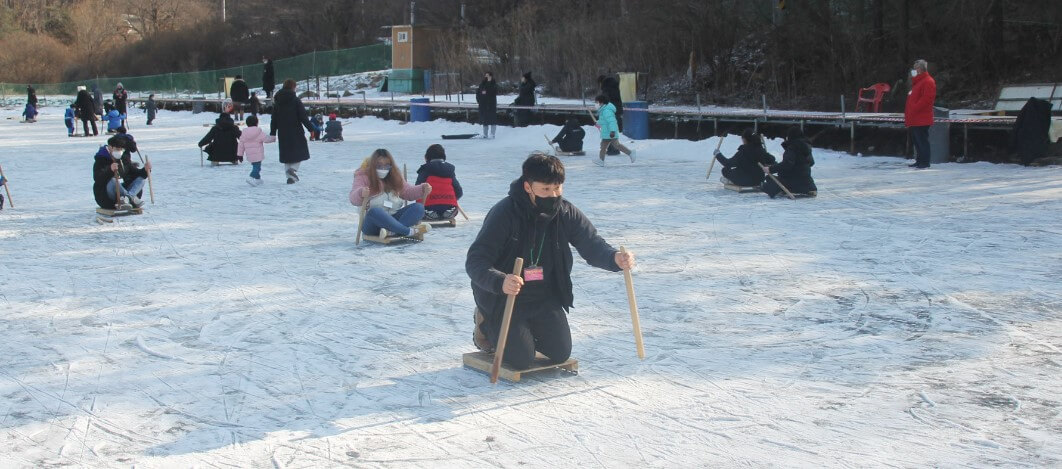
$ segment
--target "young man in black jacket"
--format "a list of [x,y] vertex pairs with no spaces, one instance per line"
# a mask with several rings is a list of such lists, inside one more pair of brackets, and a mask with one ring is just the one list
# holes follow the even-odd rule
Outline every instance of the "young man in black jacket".
[[[633,254],[619,252],[600,237],[591,222],[574,205],[561,198],[565,176],[564,166],[558,158],[536,152],[523,162],[522,176],[511,184],[509,194],[490,210],[476,239],[470,247],[466,258],[466,271],[471,279],[476,308],[476,327],[473,341],[480,350],[492,351],[497,343],[507,294],[517,295],[504,356],[505,363],[516,369],[528,369],[538,350],[555,364],[569,359],[572,343],[566,314],[573,304],[571,273],[573,258],[569,245],[573,246],[590,265],[610,271],[618,271],[634,266]],[[517,256],[525,259],[523,275],[510,274]]]

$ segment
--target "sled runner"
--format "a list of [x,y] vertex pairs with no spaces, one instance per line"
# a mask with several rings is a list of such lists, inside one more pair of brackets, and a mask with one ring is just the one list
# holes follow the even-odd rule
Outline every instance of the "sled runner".
[[722,186],[726,189],[734,191],[739,193],[758,192],[761,190],[758,186],[740,186],[732,184],[725,184]]
[[456,227],[457,225],[456,212],[454,217],[441,219],[431,219],[425,218],[420,221],[429,224],[432,228],[449,227]]
[[398,242],[404,242],[423,241],[423,235],[405,236],[390,236],[386,230],[381,228],[378,235],[362,235],[361,239],[387,245]]
[[96,219],[98,223],[114,223],[114,218],[132,215],[139,215],[143,214],[143,208],[138,208],[122,209],[120,210],[114,209],[96,208]]
[[561,151],[556,151],[554,156],[585,156],[587,152],[583,151],[565,152]]
[[449,140],[454,139],[469,139],[476,138],[478,134],[451,134],[447,135],[445,134],[440,137],[443,139]]
[[[513,382],[519,382],[524,375],[546,370],[559,369],[567,371],[573,374],[578,374],[578,360],[570,358],[564,362],[556,364],[549,363],[548,359],[544,356],[536,353],[536,357],[532,364],[529,368],[522,370],[516,370],[508,367],[503,364],[500,369],[499,376],[504,379]],[[463,354],[462,358],[464,367],[472,368],[490,374],[494,358],[494,354],[478,351]]]

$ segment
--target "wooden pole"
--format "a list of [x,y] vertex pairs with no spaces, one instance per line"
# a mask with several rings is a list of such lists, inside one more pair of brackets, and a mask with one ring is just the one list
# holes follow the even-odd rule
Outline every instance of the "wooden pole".
[[[516,295],[508,295],[504,311],[493,363],[491,370],[490,381],[492,384],[496,383],[499,375],[507,339],[507,335],[510,327],[512,315],[516,299]],[[517,276],[521,275],[524,259],[517,256],[514,263],[513,274]]]
[[772,174],[766,171],[767,168],[761,163],[757,163],[760,167],[764,169],[768,177],[778,185],[785,193],[790,200],[795,200],[795,196]]
[[598,122],[591,109],[588,108],[587,111],[596,126],[598,123]]
[[[153,187],[152,174],[151,176],[152,171],[148,170],[147,172],[148,176],[148,182],[150,199],[153,206],[155,203],[153,192]],[[150,157],[145,157],[147,164],[150,164]],[[139,156],[139,151],[138,154]]]
[[115,210],[119,209],[121,205],[120,202],[120,189],[121,189],[119,177],[119,172],[116,170],[114,173],[115,189],[116,193]]
[[469,219],[469,217],[468,217],[460,206],[459,204],[456,206],[459,212],[464,218],[467,222]]
[[201,165],[202,168],[204,166],[204,162],[203,151],[201,147],[200,147]]
[[548,135],[544,134],[544,137],[548,144],[553,150],[554,152],[559,154],[557,148],[553,143],[548,137]]
[[360,208],[359,217],[359,222],[356,237],[356,246],[360,244],[360,242],[362,235],[362,226],[364,221],[365,215],[367,211],[370,197],[366,195]]
[[[636,299],[634,291],[632,277],[630,269],[624,269],[624,274],[627,293],[636,345],[638,357],[644,360],[645,356],[644,348]],[[625,247],[620,246],[620,253],[627,253]]]
[[[709,179],[711,173],[714,166],[716,160],[714,156],[714,151],[706,176],[706,180]],[[718,143],[717,141],[717,146],[715,150],[718,151],[722,143],[726,137],[725,135],[720,137]]]
[[7,194],[8,200],[8,205],[12,208],[14,208],[12,203],[11,200],[11,196],[10,191],[5,177],[4,176],[3,171],[1,166],[0,168],[0,178],[1,178],[5,179],[4,187]]

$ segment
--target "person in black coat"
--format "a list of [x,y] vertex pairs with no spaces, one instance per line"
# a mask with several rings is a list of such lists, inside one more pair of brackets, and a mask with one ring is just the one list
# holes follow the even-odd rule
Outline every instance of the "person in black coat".
[[[144,184],[151,169],[150,161],[142,168],[132,161],[126,144],[132,139],[124,135],[116,135],[109,138],[106,145],[101,146],[94,158],[93,171],[93,191],[94,197],[99,207],[108,209],[125,208],[138,208],[144,205],[140,198]],[[123,205],[122,201],[115,198],[118,191],[129,200],[131,207]],[[115,176],[116,172],[121,179],[121,189],[115,189]]]
[[763,170],[759,165],[769,166],[776,163],[776,159],[765,150],[760,134],[755,132],[751,129],[747,129],[741,134],[742,144],[732,158],[725,158],[717,148],[714,153],[715,159],[722,165],[723,183],[746,187],[760,187],[765,180],[766,176]]
[[[489,211],[477,236],[467,252],[466,271],[470,278],[476,307],[476,325],[473,340],[477,347],[491,352],[498,340],[507,295],[517,295],[504,354],[504,362],[515,369],[526,369],[539,351],[555,364],[568,360],[571,350],[571,334],[566,315],[573,304],[571,273],[573,262],[572,245],[591,266],[615,272],[633,267],[634,258],[632,253],[620,253],[603,239],[583,213],[562,197],[565,175],[563,163],[555,157],[535,152],[523,162],[522,175],[511,184],[509,194]],[[516,257],[525,258],[523,275],[511,275]]]
[[431,144],[424,155],[425,162],[417,171],[416,185],[427,183],[433,188],[428,199],[424,201],[425,209],[424,220],[442,220],[451,219],[456,216],[458,200],[463,196],[463,190],[456,176],[456,170],[453,164],[446,162],[445,150],[441,144]]
[[87,90],[82,87],[78,87],[83,89],[79,89],[75,101],[78,112],[78,116],[82,122],[85,137],[89,136],[89,123],[91,122],[92,131],[91,135],[95,136],[99,134],[96,122],[96,104]]
[[583,148],[583,142],[585,135],[585,131],[578,123],[577,119],[573,118],[568,118],[564,126],[551,143],[559,144],[560,151],[565,152],[580,152]]
[[263,57],[263,61],[264,65],[262,77],[262,87],[266,94],[266,99],[270,99],[273,95],[273,91],[275,88],[275,73],[273,61],[270,59]]
[[270,127],[270,136],[278,136],[278,143],[279,159],[285,166],[288,184],[293,184],[299,180],[297,172],[302,161],[310,159],[307,140],[302,128],[312,132],[316,129],[310,121],[304,105],[295,93],[296,83],[292,78],[284,81],[282,89],[273,98],[274,107]]
[[[785,150],[781,162],[767,167],[763,173],[777,174],[777,178],[792,194],[802,194],[813,195],[818,190],[811,174],[811,168],[814,164],[811,147],[799,127],[793,126],[788,131],[786,140],[782,145]],[[773,180],[767,179],[762,186],[762,190],[772,198],[783,191]]]
[[[531,77],[531,72],[527,72],[522,77],[518,89],[518,95],[512,104],[516,106],[531,107],[536,105],[535,89],[536,85],[535,81]],[[519,109],[515,111],[514,125],[518,127],[526,126],[530,123],[531,117],[531,109]]]
[[[121,83],[118,83],[113,95],[115,109],[117,109],[120,115],[127,116],[127,104],[128,94]],[[122,126],[125,127],[125,121],[123,118]]]
[[[479,110],[479,119],[483,129],[483,138],[493,138],[496,132],[497,114],[497,85],[494,79],[492,72],[486,72],[483,81],[481,82],[477,91],[476,98]],[[488,125],[490,132],[488,135]]]
[[249,111],[252,116],[257,116],[261,111],[261,103],[258,98],[257,92],[252,92],[249,99]]
[[154,99],[154,93],[148,95],[149,96],[146,102],[145,107],[147,118],[146,125],[153,125],[153,121],[155,120],[157,111],[157,107],[156,103]]
[[1010,150],[1016,152],[1024,165],[1028,165],[1037,159],[1047,156],[1050,144],[1049,133],[1051,122],[1052,103],[1044,100],[1030,97],[1019,113],[1014,124]]
[[228,113],[222,113],[216,120],[215,124],[198,144],[209,155],[208,160],[215,166],[222,162],[235,163],[242,162],[242,158],[237,155],[238,140],[242,133]]
[[92,88],[92,97],[94,104],[94,114],[100,116],[104,116],[103,107],[103,96],[98,84],[93,83]]
[[237,120],[241,121],[244,120],[244,105],[249,101],[249,89],[247,83],[242,79],[242,75],[236,75],[230,89],[229,95],[233,102],[233,111]]
[[34,89],[30,84],[27,88],[27,103],[35,107],[36,108],[38,103],[38,99]]

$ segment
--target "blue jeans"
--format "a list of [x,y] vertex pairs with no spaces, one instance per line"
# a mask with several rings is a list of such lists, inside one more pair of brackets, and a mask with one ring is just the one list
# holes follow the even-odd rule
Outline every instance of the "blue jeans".
[[261,162],[253,162],[252,164],[251,162],[252,168],[252,169],[250,173],[250,177],[254,179],[260,179]]
[[419,203],[412,203],[399,210],[392,215],[387,213],[384,209],[379,207],[371,208],[366,212],[364,221],[362,225],[362,230],[363,234],[374,236],[378,235],[381,228],[400,236],[404,236],[410,233],[410,227],[414,226],[423,218],[425,210],[423,205]]
[[[129,194],[135,194],[140,193],[146,181],[144,178],[138,177],[130,184],[128,190],[124,185],[120,186],[121,196],[129,196]],[[115,180],[111,179],[108,183],[107,188],[107,193],[112,200],[115,193]]]

